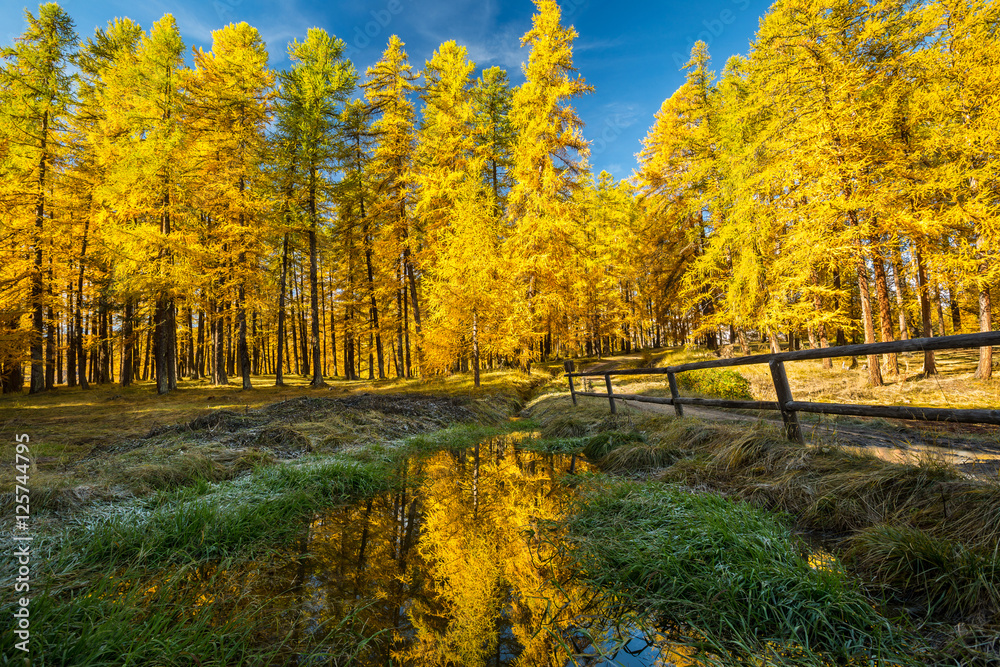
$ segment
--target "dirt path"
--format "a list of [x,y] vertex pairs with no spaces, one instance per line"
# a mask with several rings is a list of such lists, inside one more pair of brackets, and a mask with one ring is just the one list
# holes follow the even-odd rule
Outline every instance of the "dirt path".
[[[990,439],[974,437],[983,434],[984,428],[973,425],[948,425],[945,432],[938,426],[900,421],[897,429],[892,431],[873,427],[835,424],[800,424],[808,444],[832,439],[843,445],[865,449],[885,460],[896,462],[914,463],[929,457],[949,463],[970,476],[996,478],[1000,475],[1000,446],[995,435]],[[727,421],[762,422],[782,426],[782,419],[769,413],[753,415],[724,410],[684,405],[684,415],[710,420]],[[638,402],[618,399],[617,403],[640,411],[674,415],[674,406]],[[641,357],[635,355],[604,360],[586,367],[586,372],[602,372],[615,370],[627,361],[635,361]],[[967,437],[950,437],[949,432]]]

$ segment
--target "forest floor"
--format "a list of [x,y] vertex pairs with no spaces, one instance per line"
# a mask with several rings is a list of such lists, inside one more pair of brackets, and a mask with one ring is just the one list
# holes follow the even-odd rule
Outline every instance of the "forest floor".
[[[459,451],[502,433],[525,432],[529,450],[585,457],[603,473],[575,481],[587,499],[567,525],[585,559],[571,567],[608,592],[609,605],[630,599],[633,622],[689,602],[689,616],[664,623],[692,624],[697,631],[686,639],[713,655],[756,655],[781,645],[767,664],[833,664],[847,655],[879,655],[878,664],[992,665],[1000,663],[1000,495],[998,430],[989,427],[920,425],[883,420],[804,420],[807,448],[784,441],[775,415],[685,407],[685,418],[627,401],[613,417],[605,399],[585,398],[572,407],[560,363],[537,364],[531,373],[487,372],[477,390],[467,374],[416,381],[332,381],[328,388],[309,388],[305,378],[292,377],[284,388],[257,377],[252,392],[185,380],[178,391],[158,398],[149,382],[131,388],[59,389],[41,396],[0,396],[0,440],[12,443],[17,432],[31,435],[32,520],[47,593],[35,617],[39,626],[66,628],[63,636],[46,638],[45,649],[62,651],[65,664],[145,664],[154,650],[174,656],[167,664],[282,664],[301,636],[262,642],[260,628],[281,622],[276,610],[262,622],[259,606],[234,607],[243,597],[217,594],[219,584],[232,588],[227,571],[260,570],[263,556],[293,545],[320,508],[363,500],[397,488],[401,463],[424,452]],[[903,375],[897,385],[868,391],[863,370],[790,364],[790,382],[797,399],[995,408],[999,383],[972,380],[969,356],[939,354],[943,374],[929,380]],[[695,560],[735,572],[733,582],[762,591],[778,581],[790,590],[771,601],[756,600],[755,608],[791,614],[761,638],[761,625],[703,636],[719,614],[697,615],[728,600],[735,618],[751,618],[730,588],[671,589],[697,573],[671,570],[700,537],[743,522],[758,527],[721,537]],[[668,350],[577,361],[578,369],[603,370],[670,365],[707,358],[705,351]],[[691,513],[675,537],[648,547],[667,561],[623,565],[615,544],[638,544],[655,533],[646,520],[668,524],[678,503]],[[830,596],[847,628],[812,624],[815,595]],[[615,391],[664,395],[664,382],[625,377]],[[658,590],[647,580],[640,598],[622,572],[672,573]],[[345,646],[363,647],[375,640],[341,624],[329,631]],[[767,401],[770,384],[750,373],[740,377],[739,389]],[[7,477],[0,488],[0,513],[6,525],[15,505]],[[184,603],[209,610],[177,625],[176,608]],[[843,656],[834,648],[845,631],[859,643]],[[4,447],[0,463],[13,471],[13,447]],[[189,568],[208,568],[217,575],[191,580]],[[784,554],[779,570],[769,570],[772,550]],[[178,577],[164,583],[163,568],[181,567]],[[721,498],[686,505],[691,494]],[[892,629],[886,637],[871,629],[881,623]],[[814,580],[817,553],[825,574]],[[857,590],[868,600],[857,614]],[[642,520],[621,519],[638,510]]]

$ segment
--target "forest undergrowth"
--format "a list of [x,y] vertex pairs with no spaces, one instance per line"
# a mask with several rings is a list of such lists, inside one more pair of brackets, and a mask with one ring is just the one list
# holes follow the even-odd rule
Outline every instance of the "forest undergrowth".
[[[623,604],[661,617],[684,600],[701,607],[688,631],[708,635],[705,645],[737,655],[770,650],[777,645],[766,624],[756,626],[763,634],[729,629],[722,633],[710,629],[713,610],[734,594],[709,576],[694,577],[688,566],[714,562],[727,573],[732,567],[727,550],[691,558],[690,523],[670,528],[678,513],[692,512],[690,497],[705,495],[707,508],[696,511],[712,548],[733,544],[728,534],[744,522],[715,511],[720,499],[760,511],[801,538],[804,557],[830,551],[833,565],[891,623],[893,640],[903,642],[880,657],[865,653],[876,664],[894,664],[888,657],[917,656],[917,664],[993,665],[1000,657],[1000,480],[971,477],[930,456],[915,464],[892,463],[855,447],[841,446],[833,434],[803,447],[787,442],[777,425],[762,421],[718,422],[641,412],[625,406],[611,416],[605,400],[581,398],[575,408],[567,396],[542,396],[525,410],[559,451],[580,453],[618,481],[605,481],[602,492],[585,502],[573,524],[583,547],[583,562],[590,578],[607,583]],[[775,664],[809,664],[809,660],[792,650],[780,649]],[[788,619],[789,628],[809,634],[809,623]],[[646,555],[629,560],[621,552],[621,545]],[[645,508],[641,520],[621,519],[633,515],[636,503]],[[748,609],[725,617],[750,618]],[[791,617],[796,613],[791,597],[785,597]],[[692,581],[710,582],[692,593]],[[769,571],[744,562],[748,572]]]

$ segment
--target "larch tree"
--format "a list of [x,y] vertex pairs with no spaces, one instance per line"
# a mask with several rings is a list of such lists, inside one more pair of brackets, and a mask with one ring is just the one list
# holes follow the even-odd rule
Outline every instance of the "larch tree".
[[[124,304],[122,319],[122,362],[118,378],[124,387],[132,382],[134,366],[134,295],[152,286],[138,283],[133,277],[142,275],[141,265],[146,255],[145,244],[135,242],[134,235],[125,231],[139,216],[135,200],[145,195],[144,183],[136,183],[136,166],[144,163],[134,153],[134,138],[143,136],[135,120],[133,91],[138,81],[137,48],[143,35],[141,27],[127,19],[115,19],[83,44],[78,59],[80,71],[80,100],[74,120],[83,150],[73,164],[72,181],[79,185],[77,216],[83,220],[81,239],[75,258],[79,268],[76,278],[76,307],[72,325],[68,327],[70,353],[78,364],[70,364],[69,376],[87,388],[87,350],[83,344],[83,306],[84,268],[91,265],[91,283],[105,283],[95,296],[102,319],[109,308],[109,298],[119,297]],[[95,269],[104,266],[107,276],[98,276]],[[101,355],[100,344],[94,352]],[[74,373],[73,365],[78,365],[78,373]],[[88,258],[88,243],[92,249]]]
[[353,66],[344,56],[344,41],[330,37],[322,28],[309,29],[305,42],[294,41],[287,50],[293,68],[281,74],[279,120],[286,134],[285,141],[297,153],[292,159],[300,176],[297,200],[302,203],[308,228],[312,363],[312,386],[323,386],[319,306],[318,247],[317,243],[320,219],[330,195],[332,173],[341,167],[338,157],[342,155],[340,125],[344,106],[356,84],[357,76]]
[[[423,353],[421,312],[418,288],[418,278],[414,264],[414,250],[417,239],[410,210],[415,113],[410,96],[416,79],[401,40],[393,34],[381,59],[367,70],[363,86],[368,107],[374,118],[372,130],[376,138],[368,167],[374,196],[363,222],[367,227],[373,219],[379,223],[379,258],[394,266],[398,262],[401,283],[408,287],[409,302],[415,327],[417,366],[420,373],[424,373],[422,362]],[[384,361],[381,332],[376,317],[374,286],[370,280],[372,292],[372,326],[375,335],[379,378],[384,378]],[[402,298],[406,300],[406,288],[401,286],[403,290]]]
[[65,11],[54,2],[39,6],[38,17],[26,10],[27,30],[15,40],[14,46],[3,49],[0,70],[0,93],[4,102],[0,107],[0,119],[7,137],[7,158],[4,162],[4,179],[16,184],[16,194],[12,203],[21,212],[13,222],[15,230],[24,235],[24,248],[30,253],[32,260],[29,282],[29,303],[31,311],[30,346],[30,394],[46,389],[46,365],[44,356],[45,314],[46,301],[44,245],[50,221],[53,171],[58,168],[57,158],[63,150],[63,139],[74,100],[69,67],[74,55],[76,37],[73,21]]
[[511,171],[512,185],[508,198],[508,217],[512,227],[506,244],[513,268],[517,273],[524,307],[511,309],[512,316],[518,322],[522,364],[529,365],[534,356],[534,345],[538,345],[538,358],[544,359],[552,341],[546,329],[559,314],[564,295],[557,293],[558,274],[566,269],[570,247],[567,242],[573,235],[572,194],[580,188],[589,168],[586,162],[590,147],[582,135],[582,123],[569,101],[593,89],[573,72],[573,42],[577,35],[575,29],[561,27],[561,11],[555,0],[537,0],[532,29],[522,37],[521,44],[531,48],[528,63],[522,67],[526,80],[514,93],[510,118],[516,136]]
[[[371,126],[367,105],[359,99],[346,104],[342,114],[341,164],[344,176],[337,186],[336,200],[340,209],[334,225],[333,235],[339,258],[338,289],[343,307],[343,354],[345,375],[348,380],[360,379],[358,367],[360,359],[356,358],[356,342],[361,334],[358,325],[358,315],[363,312],[362,303],[367,302],[369,314],[381,347],[381,338],[377,328],[379,314],[375,286],[373,238],[377,231],[370,213],[373,199],[370,165],[371,150],[375,138]],[[397,363],[397,373],[400,378],[406,374],[405,367],[400,359]]]
[[[915,57],[917,68],[928,80],[928,84],[917,89],[916,122],[925,130],[921,133],[922,155],[931,168],[924,170],[929,214],[953,231],[954,243],[942,248],[941,260],[952,264],[975,296],[980,331],[992,331],[992,307],[990,289],[1000,278],[996,249],[1000,243],[1000,200],[997,196],[999,185],[994,161],[1000,150],[1000,140],[996,131],[1000,116],[1000,102],[995,95],[996,73],[1000,67],[1000,52],[996,47],[1000,22],[1000,8],[994,3],[977,0],[940,0],[924,8],[923,12],[933,27],[931,45]],[[980,349],[976,378],[992,378],[992,347]]]
[[[222,286],[227,279],[234,298],[234,330],[237,340],[236,361],[244,389],[252,389],[250,360],[247,342],[247,287],[256,268],[248,259],[257,256],[256,220],[263,214],[259,179],[266,125],[269,120],[273,92],[274,76],[269,67],[266,47],[257,30],[244,22],[213,31],[212,51],[195,50],[194,69],[185,83],[188,121],[201,169],[202,197],[210,215],[220,221],[216,268],[216,296],[223,296]],[[216,312],[217,335],[222,332],[221,313]]]
[[512,153],[515,135],[510,116],[513,94],[507,72],[498,66],[483,70],[472,91],[475,117],[473,146],[484,170],[484,178],[490,188],[499,213],[506,212],[506,201],[511,185]]

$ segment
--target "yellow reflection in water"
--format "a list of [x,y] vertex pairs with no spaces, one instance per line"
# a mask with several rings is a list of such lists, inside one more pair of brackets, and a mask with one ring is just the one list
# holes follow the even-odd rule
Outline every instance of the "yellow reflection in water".
[[563,566],[562,546],[547,523],[560,519],[569,491],[556,480],[572,468],[580,473],[588,465],[570,456],[535,453],[513,448],[518,437],[490,441],[465,452],[442,452],[409,462],[400,472],[409,482],[406,490],[317,516],[301,549],[311,557],[292,588],[304,617],[304,632],[327,626],[352,613],[354,624],[391,630],[391,640],[376,646],[371,662],[411,665],[562,665],[567,661],[560,645],[591,596],[574,584]]

